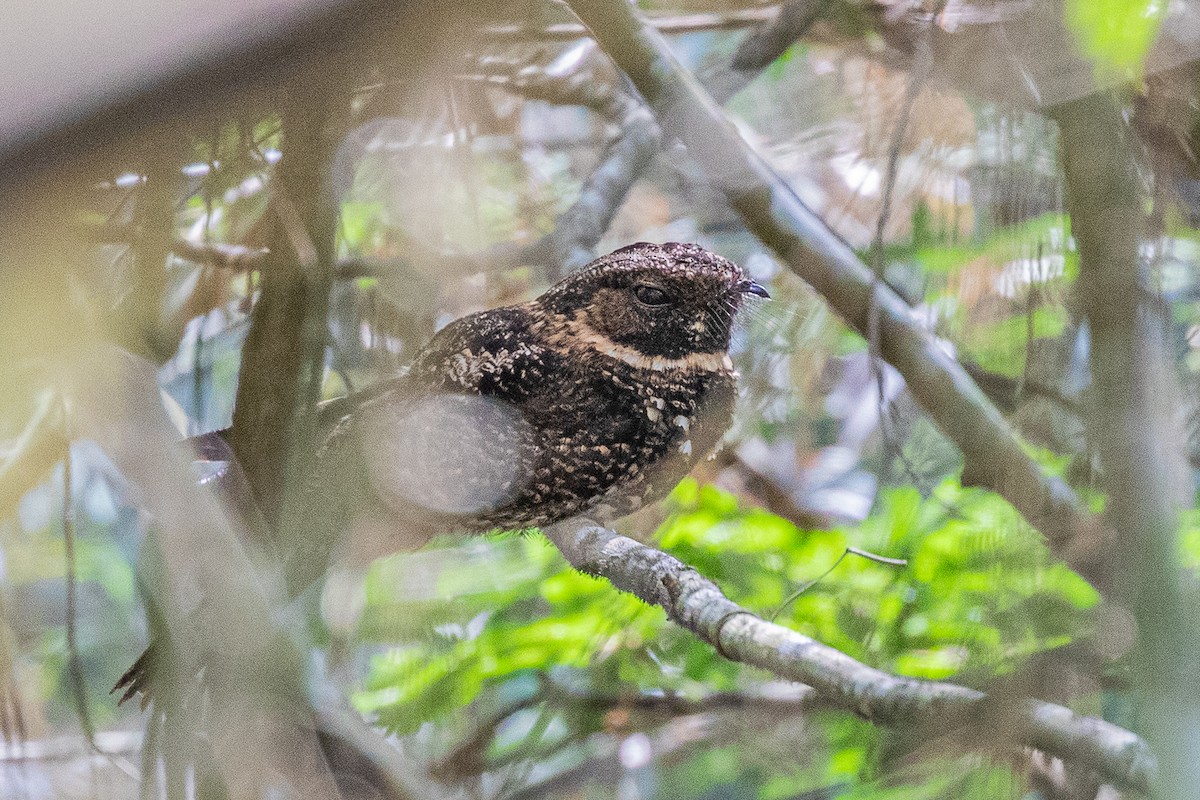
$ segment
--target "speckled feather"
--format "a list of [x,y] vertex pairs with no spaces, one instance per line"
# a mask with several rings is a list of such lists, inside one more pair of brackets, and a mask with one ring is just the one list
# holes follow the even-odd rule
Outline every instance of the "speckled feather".
[[[303,512],[293,518],[301,529],[289,531],[286,572],[296,593],[322,576],[332,561],[354,563],[419,546],[438,533],[527,529],[586,514],[601,521],[616,519],[661,498],[717,445],[731,421],[737,377],[728,353],[733,317],[747,293],[766,296],[735,264],[696,245],[638,243],[602,257],[530,302],[473,314],[449,324],[418,353],[407,374],[326,406],[321,416],[327,432],[304,481]],[[122,677],[116,688],[127,698],[146,689],[155,669],[152,648]]]
[[[373,508],[377,518],[364,541],[349,548],[354,562],[417,546],[435,533],[534,528],[584,513],[602,521],[620,517],[661,498],[701,459],[715,448],[729,424],[736,395],[736,374],[727,354],[732,318],[747,291],[763,292],[734,264],[695,245],[638,243],[603,257],[530,302],[469,315],[445,327],[416,357],[407,374],[374,391],[372,398],[341,418],[318,456],[311,483],[316,525],[345,527],[353,506]],[[639,301],[635,292],[646,285],[662,290],[672,302],[655,308]]]

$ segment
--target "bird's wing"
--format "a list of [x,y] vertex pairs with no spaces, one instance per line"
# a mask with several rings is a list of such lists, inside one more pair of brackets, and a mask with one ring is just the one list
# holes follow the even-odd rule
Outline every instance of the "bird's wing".
[[[508,307],[465,317],[444,328],[420,351],[405,375],[322,409],[322,421],[328,431],[308,473],[306,494],[310,499],[306,525],[314,528],[306,538],[338,548],[336,540],[345,537],[354,551],[346,560],[361,561],[387,553],[416,548],[437,532],[478,529],[490,511],[507,503],[519,488],[536,455],[537,439],[522,410],[562,377],[557,355],[536,343],[529,330],[529,315],[519,307]],[[309,548],[302,559],[328,561],[328,554]],[[315,562],[305,574],[319,574]]]
[[464,317],[443,328],[420,350],[404,374],[378,382],[353,394],[323,402],[319,410],[319,425],[328,441],[334,441],[350,427],[354,421],[372,408],[400,403],[413,396],[435,393],[479,394],[517,405],[546,390],[546,381],[552,377],[561,378],[561,360],[557,353],[544,347],[530,332],[529,305],[489,310]]
[[441,330],[416,357],[408,373],[408,380],[422,387],[424,391],[477,394],[518,406],[547,388],[547,384],[561,378],[564,365],[558,353],[544,345],[530,328],[534,318],[528,304],[496,309],[464,317]]
[[537,457],[539,435],[525,413],[531,403],[563,378],[559,355],[540,344],[530,330],[531,316],[524,306],[492,310],[460,319],[439,333],[416,358],[405,380],[407,395],[385,395],[363,410],[353,422],[375,491],[389,507],[411,513],[431,513],[469,529],[514,496]]

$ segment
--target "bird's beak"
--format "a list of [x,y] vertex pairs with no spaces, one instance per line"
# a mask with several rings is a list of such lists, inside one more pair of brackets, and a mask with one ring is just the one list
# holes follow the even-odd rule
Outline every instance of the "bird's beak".
[[752,280],[745,280],[738,284],[738,288],[741,293],[754,295],[761,298],[770,299],[770,295],[766,288]]

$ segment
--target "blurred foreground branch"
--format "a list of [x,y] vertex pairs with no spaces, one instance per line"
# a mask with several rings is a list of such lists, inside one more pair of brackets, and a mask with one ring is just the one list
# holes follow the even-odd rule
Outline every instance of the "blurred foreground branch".
[[1163,768],[1163,797],[1183,797],[1200,784],[1200,764],[1189,753],[1198,707],[1196,701],[1196,618],[1184,611],[1177,551],[1177,503],[1170,480],[1183,471],[1184,456],[1169,422],[1173,412],[1160,325],[1141,305],[1148,293],[1147,269],[1139,253],[1145,231],[1136,161],[1129,143],[1132,133],[1113,95],[1100,92],[1057,109],[1072,231],[1080,252],[1079,294],[1091,335],[1090,362],[1094,391],[1089,432],[1099,451],[1103,482],[1108,498],[1105,514],[1122,533],[1109,553],[1109,574],[1113,587],[1112,598],[1130,612],[1136,623],[1137,646],[1131,651],[1138,706],[1137,723],[1160,755]]
[[45,391],[32,417],[18,438],[6,452],[0,452],[0,520],[12,517],[20,500],[28,491],[41,483],[47,474],[59,461],[66,446],[66,439],[63,432],[62,400],[55,392]]
[[[771,7],[739,9],[721,13],[697,13],[655,17],[648,22],[664,34],[678,34],[703,31],[733,29],[768,23],[779,15],[778,9]],[[589,35],[587,29],[578,23],[556,23],[537,28],[522,24],[495,24],[483,29],[488,38],[543,41],[570,40]]]
[[925,722],[943,731],[956,724],[1001,719],[1013,742],[1089,767],[1118,787],[1148,792],[1155,777],[1155,760],[1144,741],[1132,733],[1100,719],[1079,716],[1064,706],[1031,700],[1005,705],[981,692],[955,684],[898,677],[863,664],[837,650],[787,628],[766,621],[729,600],[717,585],[670,555],[601,527],[577,522],[551,527],[545,531],[571,564],[582,571],[608,580],[617,588],[665,610],[672,621],[697,635],[728,659],[766,669],[777,676],[806,684],[824,701],[880,725],[910,728]]
[[113,730],[97,732],[92,741],[78,736],[65,736],[49,739],[13,743],[9,742],[0,743],[0,763],[41,762],[73,760],[95,755],[106,756],[130,756],[139,753],[143,745],[143,734],[138,731]]
[[1013,429],[960,365],[913,316],[906,302],[886,285],[880,285],[852,249],[801,201],[789,185],[745,142],[715,102],[675,58],[662,35],[646,26],[622,0],[574,0],[569,4],[652,106],[663,129],[680,140],[740,215],[749,229],[780,256],[781,260],[822,295],[851,327],[866,336],[872,302],[878,306],[882,355],[901,372],[918,402],[964,454],[963,483],[988,487],[1000,493],[1046,536],[1054,553],[1091,579],[1100,545],[1109,535],[1063,480],[1046,475],[1025,450]]
[[[195,265],[229,271],[232,275],[251,271],[261,271],[268,266],[270,253],[268,248],[221,242],[198,243],[182,238],[175,238],[170,242],[169,253],[177,258]],[[393,274],[404,267],[400,260],[376,258],[343,257],[337,260],[333,268],[333,278],[337,280],[354,280],[359,278]],[[138,226],[105,226],[92,230],[86,230],[81,234],[90,241],[107,244],[120,244],[131,245],[140,234]]]
[[327,83],[291,97],[283,116],[283,135],[287,153],[279,165],[273,205],[277,214],[271,244],[263,258],[261,295],[256,304],[240,370],[230,443],[268,522],[280,521],[284,489],[306,454],[308,423],[315,411],[322,381],[337,212],[329,177],[337,138],[328,128],[338,93]]
[[261,269],[269,254],[267,248],[257,248],[234,244],[216,243],[196,244],[183,239],[175,239],[171,244],[170,250],[173,255],[196,264],[239,272]]
[[[307,788],[304,797],[332,797],[325,778],[309,756],[316,749],[315,738],[300,711],[304,706],[303,658],[294,643],[279,632],[274,620],[275,597],[269,584],[262,581],[240,541],[240,534],[218,499],[199,487],[174,442],[177,433],[163,409],[153,366],[112,348],[94,348],[75,368],[76,382],[67,393],[72,410],[71,427],[77,438],[95,440],[128,482],[155,529],[147,540],[139,576],[160,654],[155,671],[155,710],[149,721],[144,764],[151,790],[159,773],[154,760],[161,753],[168,797],[183,796],[178,778],[187,771],[183,763],[194,758],[201,726],[216,767],[196,768],[196,780],[218,778],[232,797],[247,796],[274,779],[271,771]],[[203,715],[188,704],[195,675],[188,667],[203,662],[208,691]],[[193,613],[203,598],[203,613]]]

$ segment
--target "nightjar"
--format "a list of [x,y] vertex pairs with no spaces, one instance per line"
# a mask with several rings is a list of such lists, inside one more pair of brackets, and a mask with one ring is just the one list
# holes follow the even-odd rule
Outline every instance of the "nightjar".
[[[285,560],[289,586],[296,594],[321,577],[331,564],[362,564],[382,555],[417,548],[438,533],[531,529],[583,514],[604,523],[661,499],[702,458],[714,449],[731,422],[738,378],[728,353],[733,319],[747,295],[769,296],[735,264],[696,245],[637,243],[601,257],[531,301],[469,315],[446,326],[420,351],[404,375],[328,405],[321,414],[326,432],[301,488],[301,508]],[[127,697],[145,688],[154,659],[149,651],[117,684]]]
[[[738,377],[728,354],[733,318],[747,294],[769,296],[733,262],[695,245],[637,243],[600,258],[529,302],[473,314],[448,325],[419,352],[406,375],[380,386],[337,422],[317,457],[309,493],[324,500],[313,504],[330,526],[350,528],[338,555],[355,563],[422,545],[433,533],[528,529],[584,514],[602,522],[624,516],[663,497],[702,458],[714,449],[730,424]],[[323,570],[319,553],[301,556]]]

